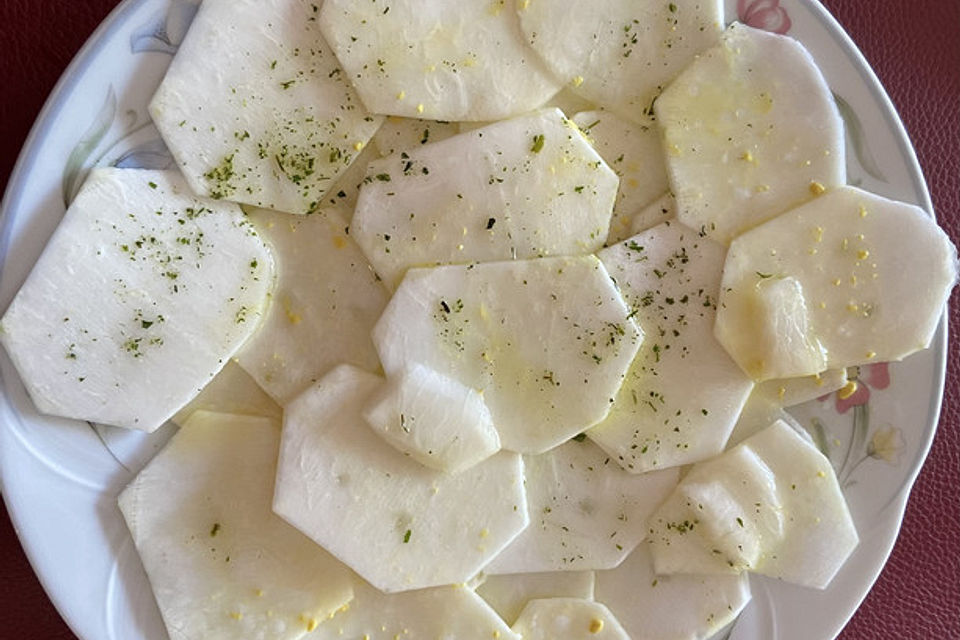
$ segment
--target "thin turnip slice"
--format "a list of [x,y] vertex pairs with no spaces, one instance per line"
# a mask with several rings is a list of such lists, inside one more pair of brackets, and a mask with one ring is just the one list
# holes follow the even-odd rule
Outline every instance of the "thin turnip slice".
[[[856,546],[858,536],[830,462],[809,439],[780,419],[717,458],[695,465],[652,519],[656,531],[649,539],[657,573],[720,573],[748,570],[805,586],[825,588]],[[708,555],[716,558],[712,568],[703,561]],[[716,499],[725,491],[726,499]]]
[[506,623],[512,625],[528,602],[534,599],[564,597],[592,600],[594,593],[594,573],[590,571],[564,571],[554,572],[507,574],[485,576],[476,591],[501,617]]
[[810,54],[794,39],[735,23],[725,31],[721,44],[700,56],[659,97],[654,108],[663,133],[671,190],[676,196],[678,217],[684,223],[725,244],[744,231],[810,199],[825,189],[845,184],[843,124],[829,88]]
[[559,108],[566,116],[571,117],[575,114],[586,111],[593,111],[597,110],[597,106],[593,103],[574,93],[569,87],[565,87],[544,104],[544,107],[554,107]]
[[687,573],[692,574],[721,573],[737,573],[756,567],[763,556],[776,548],[784,535],[783,506],[777,492],[777,482],[771,469],[751,449],[741,446],[711,460],[696,464],[671,495],[652,516],[648,539],[657,574]]
[[334,210],[322,210],[309,216],[293,216],[261,209],[251,210],[249,217],[261,235],[273,248],[277,263],[277,286],[272,295],[272,303],[260,328],[237,355],[237,361],[273,399],[283,406],[339,363],[348,363],[372,371],[378,370],[379,362],[370,337],[370,332],[388,302],[388,294],[360,250],[348,234],[348,223]]
[[523,486],[523,465],[519,455],[503,452],[455,475],[432,470],[405,456],[378,437],[363,420],[362,411],[372,394],[383,384],[381,378],[348,365],[339,366],[285,407],[283,434],[273,510],[382,591],[395,592],[468,581],[526,527],[529,521]]
[[223,413],[257,416],[273,419],[279,423],[282,419],[282,409],[235,360],[230,359],[224,367],[203,389],[199,394],[170,419],[181,427],[194,411],[202,410]]
[[826,370],[822,373],[803,377],[769,380],[755,386],[754,393],[765,395],[783,407],[791,407],[829,394],[842,389],[848,385],[848,374],[846,368]]
[[573,122],[588,136],[599,154],[620,179],[617,197],[606,243],[613,244],[631,236],[630,224],[636,212],[650,203],[666,190],[668,185],[662,147],[656,125],[652,123],[641,125],[623,119],[610,112],[592,110],[578,113],[572,117]]
[[527,42],[540,56],[556,77],[574,92],[601,107],[640,124],[648,124],[653,113],[653,103],[662,90],[701,52],[717,44],[722,29],[723,13],[722,4],[716,0],[680,0],[673,2],[637,2],[633,0],[605,0],[598,2],[519,0],[517,4],[521,27]]
[[293,640],[304,636],[352,598],[350,574],[338,561],[270,511],[280,434],[279,424],[267,418],[197,411],[119,497],[119,504],[145,568],[171,640],[229,640],[237,637]]
[[727,443],[727,449],[731,449],[749,437],[761,431],[777,420],[792,420],[779,401],[767,394],[758,391],[762,385],[756,385],[744,406]]
[[805,438],[783,421],[778,421],[743,443],[762,458],[774,473],[783,507],[784,535],[779,545],[764,557],[752,571],[789,582],[821,589],[826,588],[857,545],[859,538],[833,468],[828,460],[809,439]]
[[376,433],[397,450],[428,467],[450,473],[457,473],[478,463],[500,450],[500,441],[489,410],[480,393],[450,378],[419,364],[413,364],[387,379],[387,383],[372,397],[363,413],[364,419]]
[[503,2],[484,0],[393,0],[388,7],[382,3],[347,0],[326,0],[320,12],[319,26],[368,109],[387,115],[450,121],[481,121],[507,118],[539,107],[561,88],[534,53],[524,46],[516,14]]
[[306,0],[204,0],[150,105],[150,115],[193,190],[200,195],[303,215],[316,209],[325,195],[381,124],[382,118],[366,111],[335,57],[321,35],[316,19],[317,5]]
[[630,231],[628,235],[635,235],[657,226],[662,223],[675,218],[676,214],[676,204],[675,199],[671,193],[667,192],[651,203],[639,211],[635,213],[629,223]]
[[[584,111],[596,110],[596,106],[567,89],[563,89],[555,95],[541,106],[540,109],[555,108],[559,109],[563,114],[569,118],[574,114]],[[456,124],[459,133],[469,132],[475,130],[493,123],[494,122],[460,122]]]
[[441,141],[460,133],[458,123],[445,121],[425,120],[391,116],[386,118],[383,124],[374,137],[374,142],[380,157],[386,156],[424,145],[429,143]]
[[177,172],[98,168],[92,172],[1,321],[0,338],[40,412],[151,432],[160,426],[206,386],[257,327],[273,281],[273,260],[266,246],[236,205],[196,198]]
[[[761,380],[771,377],[798,377],[826,370],[828,366],[826,349],[813,330],[811,312],[808,304],[809,294],[798,279],[787,275],[775,278],[765,273],[757,271],[754,276],[756,282],[752,290],[741,300],[741,304],[751,305],[747,313],[751,314],[752,325],[738,330],[754,330],[751,340],[751,349],[758,357],[751,361],[742,359],[742,352],[731,352],[747,373]],[[729,329],[729,325],[722,322],[721,329]],[[728,289],[723,292],[729,297],[732,290]],[[725,334],[720,333],[721,340]]]
[[582,438],[567,442],[540,455],[524,457],[525,481],[531,524],[486,567],[486,574],[607,569],[617,566],[647,534],[647,518],[675,487],[679,476],[677,468],[643,474],[629,474],[594,444]]
[[929,344],[957,275],[956,250],[948,237],[920,207],[887,199],[852,187],[842,186],[741,236],[733,242],[726,260],[715,334],[737,363],[756,380],[804,376],[867,363],[899,360]]
[[593,256],[584,256],[442,267],[410,270],[374,329],[373,337],[386,375],[392,375],[410,363],[421,363],[467,386],[481,391],[505,449],[532,454],[542,453],[570,439],[604,418],[642,338],[604,266]]
[[412,149],[372,162],[358,201],[350,231],[387,285],[394,288],[408,267],[591,253],[601,247],[607,234],[618,181],[576,126],[557,109],[546,109]]
[[599,640],[630,640],[629,636],[608,608],[601,603],[579,598],[546,598],[532,600],[527,604],[511,628],[525,640],[589,640],[595,638]]
[[512,632],[504,621],[477,595],[462,583],[398,593],[384,593],[358,578],[354,578],[354,599],[345,607],[320,626],[312,637],[316,640],[396,640],[400,639],[421,640],[449,639],[464,640],[522,640],[520,636]]
[[[605,419],[589,430],[586,434],[624,468],[635,473],[695,462],[721,452],[753,385],[712,335],[725,249],[721,245],[674,221],[665,223],[598,253],[619,287],[646,337]],[[696,367],[696,376],[690,376],[691,367]]]
[[[353,215],[360,192],[366,178],[370,162],[381,156],[375,144],[371,141],[363,147],[356,157],[330,188],[321,203],[320,208],[326,210],[335,210],[340,217],[349,222]],[[322,212],[315,209],[315,213]]]
[[745,575],[678,575],[659,576],[654,573],[650,549],[642,543],[618,568],[596,573],[595,599],[608,607],[631,637],[655,640],[702,640],[708,638],[736,618],[751,598],[748,581]]

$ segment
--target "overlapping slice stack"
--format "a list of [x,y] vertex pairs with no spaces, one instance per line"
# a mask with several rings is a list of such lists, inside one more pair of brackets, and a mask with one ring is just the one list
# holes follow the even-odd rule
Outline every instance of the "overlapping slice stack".
[[348,232],[348,222],[335,210],[321,210],[309,216],[299,217],[262,209],[250,210],[249,218],[261,236],[271,244],[278,262],[278,279],[272,293],[272,303],[257,334],[250,339],[237,356],[237,361],[276,402],[286,404],[337,364],[349,363],[375,371],[379,363],[369,333],[388,301],[388,294]]
[[520,0],[517,5],[521,28],[528,44],[536,51],[554,74],[576,94],[631,121],[646,125],[653,114],[653,105],[663,89],[700,53],[716,44],[722,30],[723,10],[720,2],[713,0],[681,0],[673,2],[637,2],[630,0],[605,0],[598,2]]
[[487,575],[609,569],[618,566],[646,535],[648,516],[675,486],[679,476],[677,468],[641,475],[626,473],[591,442],[571,440],[542,454],[524,457],[526,491],[532,522],[506,549],[485,568]]
[[272,481],[276,472],[280,435],[279,424],[272,419],[198,411],[185,422],[182,429],[120,496],[119,503],[148,574],[171,638],[226,638],[267,636],[288,639],[300,638],[351,600],[354,594],[349,572],[337,560],[271,512]]
[[744,231],[810,199],[828,189],[845,184],[843,128],[839,113],[824,79],[809,53],[795,40],[736,24],[726,29],[719,45],[709,50],[687,67],[656,101],[655,110],[662,132],[668,170],[680,221],[725,244]]
[[930,344],[940,311],[957,276],[956,251],[943,231],[918,207],[891,201],[850,186],[832,191],[735,239],[724,267],[723,295],[717,321],[717,336],[743,369],[759,380],[816,375],[826,370],[900,359]]
[[312,213],[383,121],[365,109],[334,53],[322,38],[316,17],[317,5],[305,0],[204,1],[179,51],[151,103],[149,111],[189,184],[199,195],[294,213]]
[[349,0],[326,0],[319,14],[320,28],[367,107],[378,113],[435,120],[480,121],[508,118],[539,107],[558,91],[560,86],[533,52],[525,47],[519,32],[518,17],[505,1],[463,0],[456,3],[432,1],[356,2]]
[[488,406],[480,392],[421,364],[413,364],[398,371],[368,404],[363,416],[367,423],[383,438],[401,452],[428,467],[453,473],[469,468],[500,450],[501,442]]
[[236,205],[195,197],[176,172],[100,169],[91,174],[26,281],[3,316],[1,338],[37,407],[45,413],[121,426],[151,432],[158,428],[202,389],[255,330],[265,309],[273,278],[273,259],[264,243]]
[[808,54],[794,41],[736,24],[722,33],[718,3],[379,0],[206,1],[150,108],[192,189],[215,200],[195,198],[175,173],[95,172],[3,320],[3,341],[41,410],[148,430],[174,415],[182,429],[121,495],[120,502],[172,638],[560,638],[701,639],[730,623],[750,600],[746,570],[823,589],[857,543],[857,534],[829,462],[794,426],[784,408],[847,385],[846,367],[905,356],[927,344],[956,275],[956,253],[946,236],[917,208],[843,186],[842,130],[829,91]]
[[658,128],[653,122],[641,125],[620,118],[610,112],[594,110],[580,112],[572,117],[573,122],[586,134],[604,160],[618,175],[620,182],[606,244],[610,245],[625,239],[638,231],[631,232],[632,220],[641,210],[663,194],[667,189],[667,177]]
[[376,376],[348,366],[340,366],[286,407],[284,430],[274,503],[275,511],[343,561],[379,589],[390,592],[465,582],[510,542],[529,523],[523,484],[523,466],[518,454],[503,452],[454,475],[432,470],[398,453],[365,424],[360,411],[382,381]]
[[717,458],[695,465],[653,517],[649,540],[657,573],[709,574],[739,573],[746,569],[795,583],[822,588],[828,584],[858,542],[858,536],[828,459],[783,421],[778,421]]
[[604,418],[643,337],[601,262],[593,256],[486,263],[410,270],[374,330],[374,338],[385,373],[392,377],[408,363],[420,363],[483,393],[504,448],[530,454],[543,453],[588,429]]
[[394,288],[409,267],[591,253],[600,248],[608,233],[611,211],[617,191],[617,177],[590,146],[577,127],[557,109],[546,109],[486,126],[438,142],[412,148],[370,163],[367,185],[362,189],[352,223],[352,234],[385,282]]
[[599,256],[616,280],[646,338],[616,396],[608,417],[591,428],[586,434],[624,468],[635,473],[690,463],[721,452],[753,385],[713,336],[712,331],[720,297],[720,280],[725,250],[720,244],[675,221],[665,223],[600,252]]

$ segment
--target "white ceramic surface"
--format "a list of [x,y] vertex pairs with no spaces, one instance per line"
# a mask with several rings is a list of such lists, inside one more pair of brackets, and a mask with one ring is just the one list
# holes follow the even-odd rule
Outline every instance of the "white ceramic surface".
[[[38,415],[5,353],[0,354],[0,476],[7,507],[41,582],[72,629],[83,640],[161,640],[167,637],[130,538],[115,502],[118,493],[173,432],[172,425],[150,435]],[[4,199],[0,235],[0,309],[8,305],[91,165],[166,167],[173,165],[148,117],[145,107],[196,11],[196,0],[126,0],[104,22],[67,70],[41,114],[15,170]],[[930,446],[938,415],[945,367],[945,328],[942,323],[932,349],[895,365],[874,365],[861,369],[859,394],[843,403],[832,397],[812,402],[795,412],[836,466],[863,542],[828,590],[815,591],[764,579],[753,579],[754,599],[742,616],[718,637],[730,640],[816,640],[834,637],[853,613],[881,569],[894,542],[910,488]],[[932,208],[913,150],[887,97],[857,49],[829,14],[812,0],[727,0],[727,18],[795,36],[811,50],[834,90],[847,126],[849,182],[890,197]]]

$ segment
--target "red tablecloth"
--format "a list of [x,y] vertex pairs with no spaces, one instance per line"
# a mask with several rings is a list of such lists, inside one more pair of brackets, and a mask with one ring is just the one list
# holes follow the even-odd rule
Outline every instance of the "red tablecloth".
[[[953,0],[827,0],[828,7],[858,43],[897,106],[915,146],[931,190],[938,217],[956,243],[960,237],[960,4]],[[913,491],[900,538],[877,584],[842,635],[842,640],[891,639],[903,640],[960,639],[960,376],[960,326],[960,306],[955,296],[951,311],[950,360],[943,413],[932,451]],[[0,150],[0,183],[4,188],[28,130],[61,72],[98,23],[117,4],[117,0],[0,0]],[[0,522],[0,639],[37,640],[75,639],[36,581],[5,512]]]

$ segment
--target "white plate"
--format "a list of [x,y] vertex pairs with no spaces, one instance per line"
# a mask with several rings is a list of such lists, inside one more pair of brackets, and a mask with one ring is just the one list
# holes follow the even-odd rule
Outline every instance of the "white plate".
[[[0,356],[0,476],[7,506],[28,555],[46,590],[74,632],[84,640],[162,640],[166,635],[140,563],[115,502],[116,495],[173,431],[169,426],[150,436],[38,415],[5,353]],[[89,168],[95,165],[165,167],[173,165],[148,117],[145,107],[196,11],[196,0],[125,0],[100,27],[66,71],[38,119],[12,177],[4,200],[0,236],[0,307],[6,309]],[[885,562],[900,525],[909,489],[926,455],[937,423],[945,370],[945,326],[942,322],[932,349],[888,368],[879,364],[863,370],[858,406],[837,408],[835,397],[813,402],[795,413],[827,452],[836,467],[863,541],[827,591],[820,592],[762,579],[753,580],[754,601],[732,627],[719,636],[731,640],[816,640],[834,637],[856,609]],[[858,50],[822,6],[810,0],[727,0],[727,21],[739,18],[753,26],[784,31],[802,41],[811,50],[835,93],[847,125],[849,181],[879,194],[933,209],[916,158],[891,103]]]

